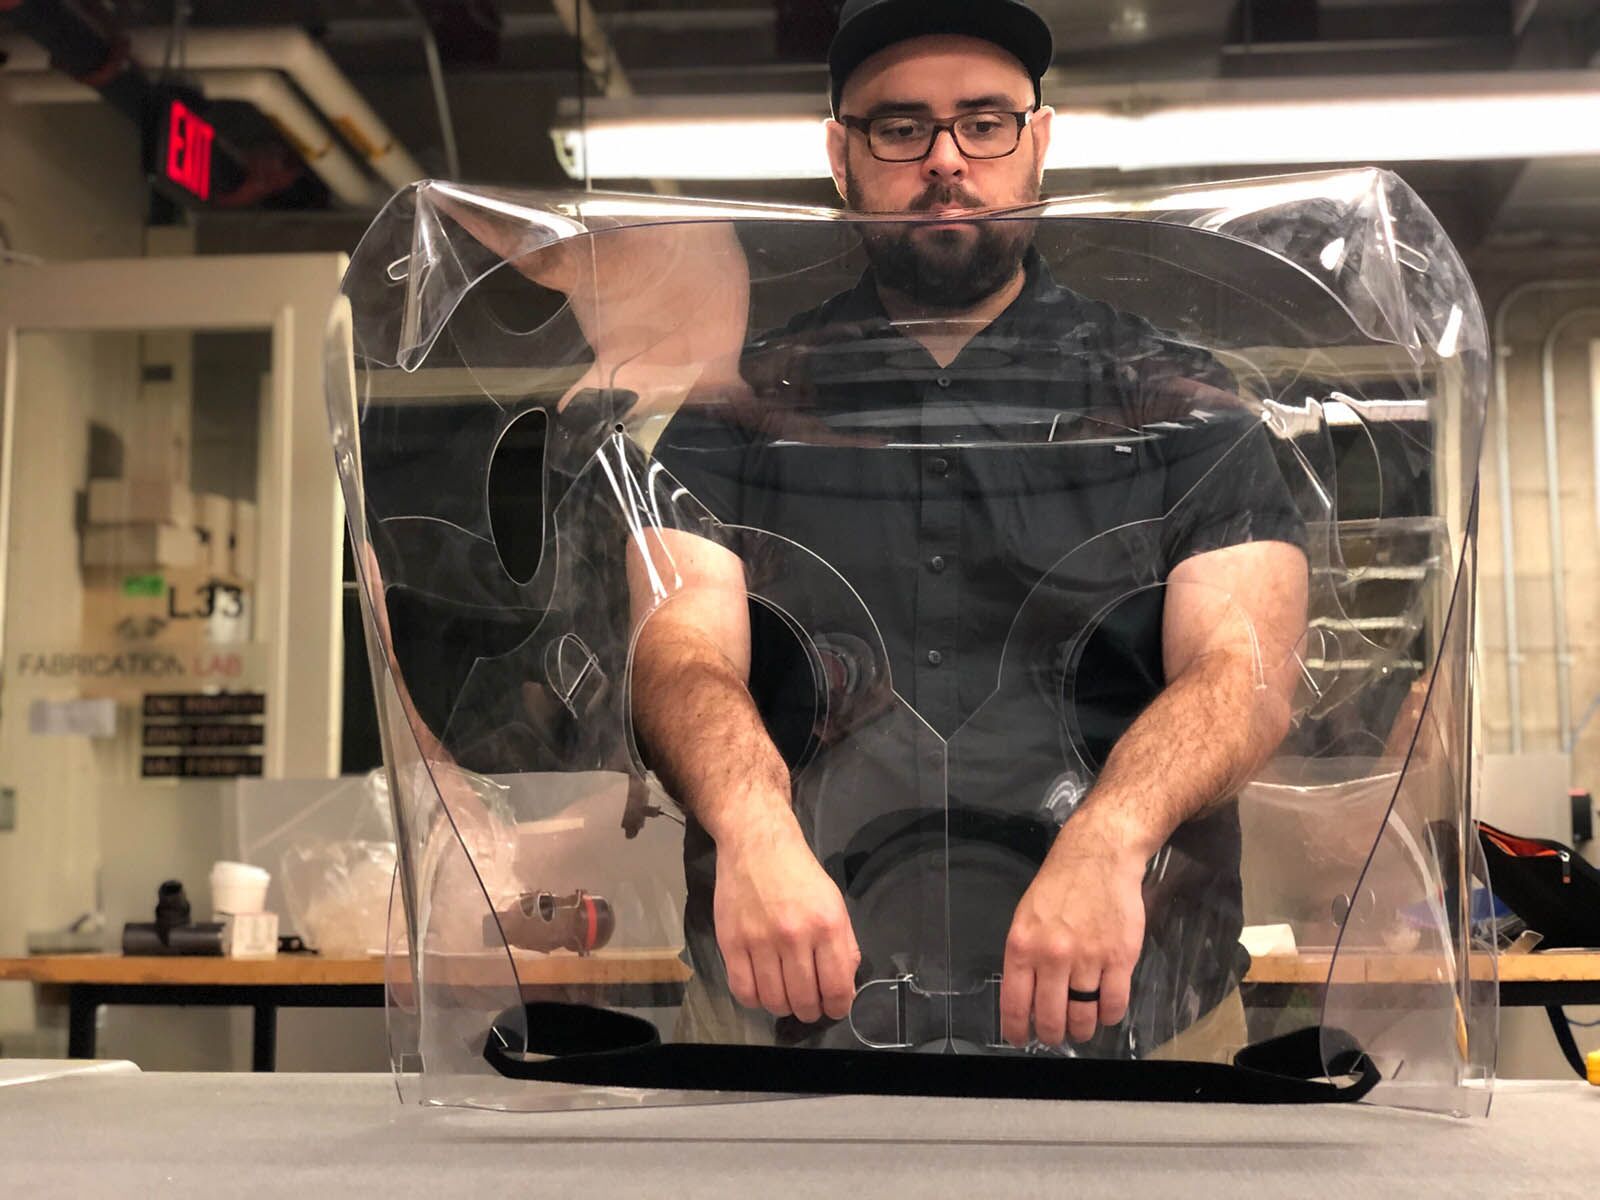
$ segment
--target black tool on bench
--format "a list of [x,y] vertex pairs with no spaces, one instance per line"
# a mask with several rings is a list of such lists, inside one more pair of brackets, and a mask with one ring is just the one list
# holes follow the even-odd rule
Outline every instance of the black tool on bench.
[[160,885],[154,923],[125,923],[122,938],[122,952],[126,955],[149,956],[219,956],[223,955],[222,924],[214,922],[195,923],[191,921],[191,907],[180,881],[170,880]]

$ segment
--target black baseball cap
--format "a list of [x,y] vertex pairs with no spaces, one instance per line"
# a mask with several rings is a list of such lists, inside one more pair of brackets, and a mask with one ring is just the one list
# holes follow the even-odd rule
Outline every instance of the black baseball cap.
[[846,0],[841,10],[838,30],[829,49],[832,108],[836,116],[846,79],[868,58],[893,44],[919,36],[945,34],[968,36],[991,42],[1018,58],[1034,82],[1036,104],[1042,103],[1040,80],[1053,60],[1053,40],[1048,24],[1021,0]]

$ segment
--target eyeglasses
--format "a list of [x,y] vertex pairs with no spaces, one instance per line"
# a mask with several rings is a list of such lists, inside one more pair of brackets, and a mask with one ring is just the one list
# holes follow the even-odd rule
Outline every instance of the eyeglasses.
[[949,130],[961,155],[969,159],[998,159],[1014,154],[1033,110],[1015,112],[989,111],[969,113],[947,121],[912,115],[898,115],[869,118],[842,115],[838,120],[846,127],[866,134],[869,148],[875,158],[889,162],[918,162],[930,154],[939,133]]

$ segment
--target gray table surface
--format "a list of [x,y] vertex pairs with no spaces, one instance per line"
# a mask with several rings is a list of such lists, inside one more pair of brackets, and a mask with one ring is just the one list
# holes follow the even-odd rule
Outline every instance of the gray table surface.
[[764,1101],[743,1104],[531,1115],[401,1107],[389,1078],[379,1075],[143,1074],[64,1077],[0,1090],[0,1197],[288,1196],[425,1197],[441,1200],[496,1196],[811,1198],[1053,1196],[1194,1198],[1436,1196],[1595,1196],[1600,1188],[1600,1090],[1577,1082],[1510,1086],[1499,1094],[1489,1119],[1467,1121],[1360,1106],[1297,1108],[836,1098]]

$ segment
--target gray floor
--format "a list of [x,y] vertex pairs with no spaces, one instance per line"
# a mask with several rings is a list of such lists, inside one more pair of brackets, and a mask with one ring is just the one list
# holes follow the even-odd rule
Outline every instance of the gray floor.
[[1577,1083],[1508,1086],[1487,1120],[1465,1121],[1358,1106],[1296,1109],[836,1098],[565,1114],[517,1115],[401,1107],[389,1078],[381,1076],[148,1074],[69,1077],[0,1089],[0,1197],[272,1196],[469,1197],[492,1195],[706,1197],[860,1200],[882,1193],[906,1198],[1022,1195],[1183,1198],[1439,1196],[1593,1196],[1600,1173],[1600,1089]]

